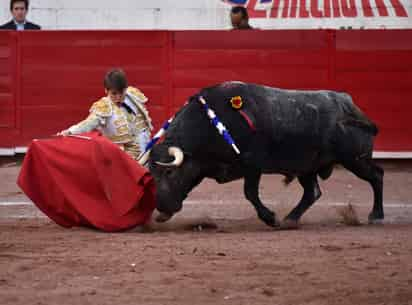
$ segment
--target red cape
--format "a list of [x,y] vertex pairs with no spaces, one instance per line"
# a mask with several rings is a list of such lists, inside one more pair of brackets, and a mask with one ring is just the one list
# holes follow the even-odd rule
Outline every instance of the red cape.
[[155,207],[155,187],[153,179],[148,171],[125,153],[120,148],[98,133],[88,133],[80,135],[88,138],[72,137],[59,137],[42,140],[34,140],[31,144],[25,157],[17,182],[26,195],[34,202],[39,209],[58,224],[65,227],[80,226],[91,227],[110,232],[125,230],[143,224],[149,220]]

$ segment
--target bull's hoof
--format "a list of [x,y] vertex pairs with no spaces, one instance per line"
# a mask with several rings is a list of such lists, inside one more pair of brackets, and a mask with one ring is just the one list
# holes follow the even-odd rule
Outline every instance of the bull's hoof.
[[297,220],[288,219],[284,219],[281,223],[280,225],[280,229],[283,230],[294,230],[299,229],[299,224]]
[[382,225],[384,224],[384,220],[382,219],[369,219],[368,222],[368,224],[373,225]]
[[368,224],[373,225],[383,225],[384,223],[384,219],[382,218],[378,219],[370,218],[368,220]]
[[269,226],[274,227],[279,227],[279,221],[278,221],[275,213],[269,210],[265,210],[258,214],[258,216],[263,222]]
[[369,224],[378,225],[382,225],[384,221],[384,216],[382,215],[376,215],[375,213],[371,212],[368,217],[368,222]]

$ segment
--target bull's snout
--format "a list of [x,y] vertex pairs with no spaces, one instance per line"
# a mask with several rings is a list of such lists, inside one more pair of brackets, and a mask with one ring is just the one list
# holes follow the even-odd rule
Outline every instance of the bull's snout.
[[157,216],[155,218],[156,222],[160,222],[161,223],[166,222],[172,218],[173,216],[172,214],[168,214],[161,212],[159,212]]

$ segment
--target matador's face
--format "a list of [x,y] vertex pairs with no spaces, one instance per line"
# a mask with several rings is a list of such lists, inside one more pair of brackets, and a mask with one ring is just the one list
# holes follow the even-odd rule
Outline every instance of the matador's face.
[[106,92],[110,100],[117,104],[121,104],[125,98],[126,90],[123,90],[123,92],[120,92],[115,90],[109,89],[110,90],[106,90]]

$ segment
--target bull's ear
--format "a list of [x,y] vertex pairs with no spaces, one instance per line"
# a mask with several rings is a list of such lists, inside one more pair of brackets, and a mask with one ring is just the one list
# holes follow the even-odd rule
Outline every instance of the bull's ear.
[[188,103],[194,102],[198,102],[200,95],[198,94],[194,94],[196,95],[191,96],[188,101],[190,102]]

